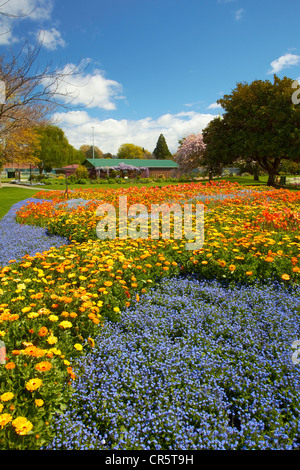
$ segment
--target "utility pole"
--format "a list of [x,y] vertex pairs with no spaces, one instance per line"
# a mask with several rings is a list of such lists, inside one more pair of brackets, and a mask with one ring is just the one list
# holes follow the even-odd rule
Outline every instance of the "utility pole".
[[93,160],[94,158],[94,127],[92,127],[93,131]]

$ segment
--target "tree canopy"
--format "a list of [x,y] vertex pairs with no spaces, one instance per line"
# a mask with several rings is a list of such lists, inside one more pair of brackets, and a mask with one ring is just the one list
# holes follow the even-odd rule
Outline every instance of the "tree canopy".
[[93,152],[95,158],[104,158],[103,156],[103,152],[96,146],[95,145],[93,149],[93,146],[89,145],[82,145],[80,148],[80,150],[84,155],[86,159],[92,159],[93,157]]
[[240,158],[249,162],[257,163],[261,169],[268,173],[268,185],[274,185],[277,172],[283,160],[300,161],[300,107],[294,104],[292,100],[293,89],[292,88],[293,80],[286,77],[280,79],[275,74],[273,83],[268,80],[264,81],[258,80],[249,83],[238,83],[235,89],[231,93],[218,100],[224,111],[222,118],[216,118],[208,124],[207,128],[203,132],[203,136],[206,147],[205,155],[207,160],[213,162],[219,161],[225,164],[231,164]]
[[172,158],[172,155],[168,148],[165,138],[163,134],[160,134],[155,148],[153,152],[154,157],[157,159],[168,159]]
[[124,159],[145,159],[149,153],[148,151],[141,147],[131,143],[123,143],[119,148],[117,154],[117,158]]
[[61,167],[73,164],[80,164],[84,160],[84,156],[81,151],[74,148],[69,142],[62,129],[56,126],[47,124],[49,125],[39,126],[36,130],[39,137],[39,146],[34,155],[38,161],[37,165],[40,171],[50,171],[54,168],[61,168]]
[[202,135],[201,133],[195,134],[193,133],[184,138],[179,141],[179,146],[175,155],[175,162],[179,165],[179,169],[180,173],[184,174],[188,174],[193,170],[198,168],[201,164],[201,159],[205,150],[205,146]]

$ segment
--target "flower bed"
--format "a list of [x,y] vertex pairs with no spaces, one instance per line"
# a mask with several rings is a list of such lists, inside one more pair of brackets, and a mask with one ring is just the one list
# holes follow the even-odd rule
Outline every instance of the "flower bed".
[[55,438],[47,448],[59,450],[126,450],[261,449],[299,449],[300,383],[299,369],[291,360],[291,344],[299,336],[300,288],[291,291],[279,285],[225,288],[220,283],[176,278],[162,281],[159,287],[142,296],[139,303],[124,312],[117,324],[106,322],[94,349],[76,363],[75,370],[78,375],[73,396],[65,412],[55,420]]
[[[0,338],[6,344],[6,361],[0,367],[0,448],[32,449],[44,447],[52,440],[56,431],[51,426],[53,416],[66,409],[66,405],[81,374],[80,369],[75,370],[76,361],[93,350],[96,339],[103,327],[119,320],[123,312],[140,300],[140,296],[163,279],[189,273],[196,273],[204,279],[226,281],[227,285],[244,284],[251,293],[250,285],[271,281],[279,283],[283,298],[292,301],[290,296],[284,297],[288,289],[299,287],[299,195],[285,191],[254,189],[243,191],[241,186],[222,184],[204,186],[193,184],[180,186],[180,192],[172,186],[154,190],[147,189],[136,192],[133,188],[110,191],[92,190],[79,190],[71,193],[72,201],[63,201],[63,193],[57,198],[57,192],[39,192],[36,197],[17,211],[17,225],[11,217],[10,225],[14,230],[21,229],[28,233],[35,230],[42,230],[46,238],[37,255],[35,250],[20,260],[22,253],[16,251],[13,257],[18,261],[10,263],[5,258],[0,271]],[[202,249],[193,252],[185,249],[186,240],[117,239],[111,240],[99,240],[96,235],[97,218],[95,211],[100,202],[116,203],[118,195],[128,195],[128,204],[145,201],[148,208],[150,204],[174,201],[182,204],[187,201],[195,204],[200,201],[205,204],[205,242]],[[282,445],[295,445],[292,434]],[[58,238],[56,247],[47,232]],[[27,247],[21,238],[18,248]],[[166,447],[165,440],[157,444]]]

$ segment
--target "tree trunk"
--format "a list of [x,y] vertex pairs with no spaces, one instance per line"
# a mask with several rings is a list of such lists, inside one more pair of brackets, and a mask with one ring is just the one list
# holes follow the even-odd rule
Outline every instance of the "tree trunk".
[[275,182],[276,177],[276,173],[270,172],[269,171],[268,177],[267,186],[270,186],[275,187],[276,185],[276,180]]
[[258,165],[254,165],[253,172],[254,177],[254,181],[260,181],[259,178],[259,170]]

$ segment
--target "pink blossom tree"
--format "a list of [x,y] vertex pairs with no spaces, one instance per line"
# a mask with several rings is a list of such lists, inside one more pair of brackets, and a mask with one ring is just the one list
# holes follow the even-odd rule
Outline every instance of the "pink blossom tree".
[[180,174],[188,174],[193,170],[198,168],[201,164],[201,159],[203,156],[206,147],[201,133],[196,134],[194,133],[189,135],[181,141],[179,146],[175,155],[175,161],[179,166],[179,170]]

